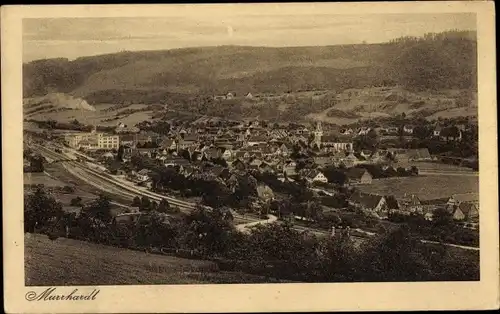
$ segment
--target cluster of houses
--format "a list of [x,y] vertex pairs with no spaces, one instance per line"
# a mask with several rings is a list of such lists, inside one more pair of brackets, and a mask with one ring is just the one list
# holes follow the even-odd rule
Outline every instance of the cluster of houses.
[[479,197],[477,193],[454,194],[448,197],[436,199],[424,200],[419,199],[416,195],[405,195],[401,198],[397,198],[393,196],[388,196],[366,193],[358,191],[353,194],[349,200],[349,204],[355,207],[361,208],[383,219],[388,217],[390,213],[398,213],[404,215],[410,215],[414,214],[423,216],[426,220],[433,221],[433,215],[436,209],[441,208],[447,210],[452,216],[455,221],[463,222],[467,222],[469,227],[473,228],[477,228],[479,220]]
[[[330,166],[345,167],[346,183],[350,186],[372,184],[373,177],[369,171],[355,166],[363,164],[380,164],[384,171],[399,161],[403,164],[407,162],[433,160],[427,149],[402,149],[394,148],[372,151],[365,150],[354,151],[353,139],[356,135],[369,133],[371,128],[345,129],[335,134],[325,132],[320,123],[310,129],[304,126],[288,127],[263,127],[258,120],[249,123],[221,125],[214,126],[209,123],[184,126],[173,126],[166,135],[136,130],[121,124],[117,125],[118,135],[107,135],[93,131],[89,133],[68,134],[64,137],[69,146],[76,148],[101,149],[108,150],[100,156],[105,159],[115,159],[116,152],[112,153],[109,150],[118,150],[120,145],[123,149],[122,161],[110,170],[114,173],[128,176],[132,180],[143,183],[147,185],[151,183],[151,172],[147,169],[136,169],[132,172],[132,167],[126,167],[134,155],[154,159],[168,167],[172,167],[181,174],[186,177],[207,173],[229,185],[234,179],[234,173],[244,173],[253,170],[263,173],[274,173],[281,181],[292,180],[298,175],[309,183],[328,183],[328,178],[321,170]],[[390,212],[399,212],[404,214],[418,213],[431,221],[433,211],[441,206],[451,211],[455,220],[473,221],[477,220],[477,202],[472,202],[459,195],[455,195],[445,200],[420,200],[415,196],[400,198],[370,194],[357,191],[348,201],[353,206],[363,208],[377,215],[381,218],[386,218]],[[264,185],[259,189],[268,194],[273,193]],[[308,161],[305,166],[298,167],[306,158]]]

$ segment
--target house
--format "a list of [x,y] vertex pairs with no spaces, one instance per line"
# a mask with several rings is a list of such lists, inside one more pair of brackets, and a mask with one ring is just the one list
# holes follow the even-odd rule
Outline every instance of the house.
[[268,163],[266,162],[262,162],[259,166],[259,171],[262,173],[273,173],[275,172],[273,167]]
[[150,171],[147,169],[143,169],[136,173],[136,177],[139,181],[144,182],[149,180],[150,178]]
[[258,167],[264,162],[258,158],[255,158],[251,160],[249,164],[250,166],[254,166]]
[[326,151],[351,151],[353,150],[353,146],[352,139],[351,137],[342,136],[342,137],[331,135],[324,135],[326,136],[322,136],[320,142],[323,147],[327,147]]
[[404,133],[409,134],[413,134],[414,128],[414,126],[412,125],[404,125],[403,130]]
[[447,207],[448,198],[438,198],[440,199],[420,200],[420,206],[419,206],[422,210],[422,215],[423,213],[425,219],[431,221],[433,220],[433,215],[434,211],[438,208],[446,209]]
[[225,95],[225,99],[233,99],[236,95],[233,93],[230,92]]
[[361,184],[371,184],[372,182],[373,177],[372,176],[366,169],[362,168],[350,168],[346,173],[347,179],[347,183],[352,185]]
[[366,210],[370,211],[377,214],[382,217],[387,216],[388,207],[386,199],[384,196],[374,194],[370,194],[357,191],[349,198],[348,203],[352,206]]
[[348,168],[352,167],[360,163],[360,161],[352,152],[345,157],[341,159],[341,164]]
[[478,221],[479,216],[479,212],[478,205],[474,203],[461,203],[460,205],[456,206],[453,210],[452,215],[453,213],[453,219],[461,221]]
[[233,154],[231,149],[225,148],[227,149],[224,149],[221,157],[226,160],[231,159]]
[[185,149],[189,147],[195,147],[199,145],[199,140],[197,135],[193,134],[186,134],[184,137],[184,138],[179,139],[177,146],[178,149]]
[[219,149],[215,148],[210,148],[206,150],[203,153],[206,158],[210,160],[211,159],[216,159],[221,157],[222,155],[221,151]]
[[246,165],[242,160],[237,158],[237,159],[232,162],[230,166],[234,169],[239,170],[241,171],[246,169]]
[[176,141],[173,139],[164,139],[159,143],[159,147],[162,149],[169,150],[174,150],[177,148]]
[[283,166],[283,172],[287,175],[289,176],[296,175],[296,165],[297,165],[295,161],[287,161]]
[[370,158],[372,154],[372,151],[368,150],[361,150],[360,152],[360,156],[362,156],[366,160]]
[[438,125],[439,126],[436,126],[433,132],[433,136],[436,137],[440,137],[441,131],[442,131],[442,127]]
[[352,128],[348,128],[346,129],[342,129],[340,130],[340,134],[345,135],[351,135],[355,132],[354,131]]
[[398,200],[398,204],[400,209],[404,210],[407,213],[414,213],[423,214],[423,207],[422,203],[419,198],[415,195],[414,194],[410,195],[405,194],[402,198]]
[[320,167],[324,167],[333,164],[333,162],[331,158],[327,156],[320,156],[316,157],[313,157],[313,160],[316,165]]
[[371,130],[371,128],[369,127],[361,127],[358,132],[358,135],[367,135]]
[[253,99],[253,95],[249,92],[245,97],[245,98],[249,99]]
[[408,161],[422,161],[431,160],[432,158],[427,148],[422,148],[418,149],[409,149],[406,151],[406,155],[408,159]]
[[252,136],[247,140],[247,144],[250,146],[252,146],[262,144],[266,144],[268,140],[265,136]]
[[164,164],[166,167],[175,166],[185,166],[190,165],[190,162],[187,160],[183,158],[171,158],[164,160]]
[[311,183],[315,182],[328,183],[328,179],[326,178],[322,172],[316,169],[311,169],[313,170],[305,170],[304,172],[304,176],[307,182]]

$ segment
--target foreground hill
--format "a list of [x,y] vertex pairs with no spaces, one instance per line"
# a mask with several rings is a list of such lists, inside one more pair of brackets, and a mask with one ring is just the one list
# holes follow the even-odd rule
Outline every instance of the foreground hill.
[[25,234],[25,271],[26,285],[33,286],[95,285],[154,284],[190,284],[260,282],[270,282],[270,279],[241,273],[218,271],[212,262],[149,254],[123,249],[62,238],[52,241],[43,235],[33,234]]

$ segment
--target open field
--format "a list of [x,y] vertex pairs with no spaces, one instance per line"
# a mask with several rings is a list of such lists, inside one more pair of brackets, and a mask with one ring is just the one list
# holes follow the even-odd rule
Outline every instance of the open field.
[[[24,116],[27,118],[37,120],[47,120],[52,119],[59,122],[68,122],[75,119],[84,124],[88,124],[106,126],[114,126],[121,122],[132,126],[140,122],[151,119],[153,112],[152,110],[147,111],[146,109],[147,105],[139,104],[134,104],[125,106],[117,104],[101,104],[95,106],[96,111],[92,111],[81,109],[69,109],[53,112],[37,112]],[[145,111],[131,112],[133,110],[143,110]],[[33,128],[26,122],[28,129],[29,128]],[[128,110],[131,113],[127,113]]]
[[479,190],[479,177],[475,176],[451,176],[442,175],[438,176],[427,176],[375,179],[371,185],[360,185],[359,189],[364,192],[385,195],[393,195],[396,197],[403,197],[405,193],[409,195],[413,194],[424,200],[450,197],[452,194],[478,192]]
[[407,167],[411,166],[415,166],[421,171],[441,171],[446,172],[444,171],[457,172],[472,172],[474,171],[470,168],[457,166],[458,165],[440,163],[426,162],[412,162],[408,163],[397,163],[396,166]]
[[268,278],[241,273],[217,271],[216,265],[212,262],[149,254],[141,252],[95,244],[63,238],[52,241],[43,235],[31,234],[25,234],[25,271],[26,285],[32,286],[65,285],[105,285],[148,284],[197,284],[220,283],[256,283],[273,282]]
[[64,187],[65,183],[59,180],[52,178],[45,173],[41,172],[39,173],[35,173],[29,172],[23,174],[23,181],[24,185],[35,185],[42,184],[46,187]]

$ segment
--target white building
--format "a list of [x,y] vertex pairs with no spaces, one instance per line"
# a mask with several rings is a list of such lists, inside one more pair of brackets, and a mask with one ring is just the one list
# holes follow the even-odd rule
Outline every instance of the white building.
[[107,150],[118,149],[120,141],[118,135],[109,135],[102,133],[96,132],[94,128],[91,132],[87,133],[77,133],[65,134],[64,138],[67,144],[71,147],[77,149],[81,148],[88,149],[103,149]]

